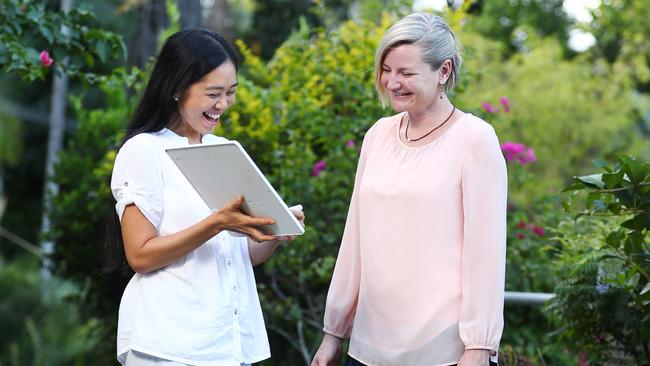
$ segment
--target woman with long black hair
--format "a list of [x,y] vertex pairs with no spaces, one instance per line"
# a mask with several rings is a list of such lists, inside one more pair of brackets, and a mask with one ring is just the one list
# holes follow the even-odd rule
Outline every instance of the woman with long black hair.
[[[247,365],[271,357],[252,267],[268,259],[278,245],[278,240],[290,240],[290,237],[277,238],[264,233],[259,227],[273,223],[272,219],[248,216],[239,209],[244,197],[239,197],[223,208],[214,212],[207,206],[167,155],[164,149],[192,144],[211,144],[227,140],[212,134],[222,115],[236,100],[238,58],[233,49],[219,34],[206,30],[184,30],[173,35],[165,42],[115,161],[110,187],[116,202],[115,229],[108,242],[108,269],[115,269],[127,265],[136,272],[125,289],[119,309],[117,344],[118,361],[125,365],[215,365],[234,366]],[[303,212],[293,209],[294,214],[302,222]],[[232,231],[243,235],[231,235]]]

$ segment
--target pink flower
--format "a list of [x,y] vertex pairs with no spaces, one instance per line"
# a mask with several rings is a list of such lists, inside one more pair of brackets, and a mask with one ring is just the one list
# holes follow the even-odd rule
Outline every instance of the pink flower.
[[505,156],[506,160],[510,161],[515,160],[521,164],[524,165],[531,162],[535,162],[537,160],[533,148],[526,148],[525,144],[510,142],[512,141],[507,141],[501,145],[501,149]]
[[516,238],[520,239],[524,239],[525,238],[525,234],[521,233],[517,233],[516,236]]
[[50,67],[53,63],[54,61],[50,56],[48,51],[42,51],[40,54],[40,61],[43,66],[47,68],[48,67]]
[[536,226],[533,229],[533,231],[536,235],[540,237],[544,237],[545,233],[544,229],[540,227]]
[[510,103],[508,97],[504,96],[500,98],[500,103],[503,107],[504,108],[504,112],[507,113],[510,111]]
[[348,140],[346,143],[346,147],[350,148],[354,148],[356,146],[356,142],[353,140]]
[[514,159],[525,151],[525,145],[520,143],[516,143],[509,141],[507,141],[501,145],[501,149],[505,156],[508,161],[510,161]]
[[326,166],[326,162],[323,160],[321,160],[314,164],[312,171],[312,176],[316,177],[317,176],[324,170]]
[[499,111],[498,107],[494,107],[489,104],[489,102],[485,101],[482,104],[483,109],[488,113],[498,113]]
[[517,224],[517,227],[520,228],[525,228],[526,226],[526,222],[524,220],[520,220]]
[[535,153],[533,148],[528,148],[526,151],[524,158],[524,164],[526,163],[533,162],[537,161]]

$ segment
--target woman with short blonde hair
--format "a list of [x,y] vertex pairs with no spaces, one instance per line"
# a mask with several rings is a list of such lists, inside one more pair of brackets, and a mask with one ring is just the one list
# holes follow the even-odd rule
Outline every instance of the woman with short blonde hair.
[[503,309],[505,265],[507,176],[505,163],[494,128],[479,118],[455,108],[447,94],[458,83],[462,61],[459,41],[442,17],[416,12],[400,20],[386,32],[377,50],[375,65],[376,87],[383,105],[389,104],[398,114],[378,120],[367,133],[363,143],[345,229],[326,302],[323,340],[311,366],[339,365],[344,339],[351,338],[346,366],[439,365],[483,366],[494,365],[503,327]]

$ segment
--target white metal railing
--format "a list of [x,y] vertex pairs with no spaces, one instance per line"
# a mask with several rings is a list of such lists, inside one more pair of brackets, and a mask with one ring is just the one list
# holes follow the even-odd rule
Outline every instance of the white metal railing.
[[505,291],[505,304],[540,305],[555,297],[555,294],[551,293],[525,292]]
[[[555,294],[551,293],[528,292],[506,291],[505,293],[504,300],[506,304],[537,305],[542,305],[555,296]],[[43,257],[43,252],[39,247],[23,239],[17,235],[9,231],[2,227],[0,227],[0,238],[8,239],[12,243],[19,246],[37,256]]]
[[41,248],[35,245],[15,234],[0,226],[0,238],[6,239],[11,243],[16,245],[28,251],[37,256],[42,258],[43,254]]

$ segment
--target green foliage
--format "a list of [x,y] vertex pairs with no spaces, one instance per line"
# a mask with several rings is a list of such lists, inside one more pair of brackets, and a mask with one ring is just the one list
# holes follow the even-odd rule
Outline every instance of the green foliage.
[[570,23],[569,18],[562,8],[564,0],[527,1],[523,0],[475,0],[466,2],[463,6],[471,14],[475,14],[469,20],[467,28],[493,40],[498,41],[507,47],[510,52],[520,49],[525,38],[532,35],[555,38],[556,40],[565,41]]
[[[13,116],[4,113],[0,113],[0,165],[3,163],[7,163],[11,165],[16,164],[19,159],[22,148],[21,140],[16,137],[21,135],[21,128],[20,121]],[[4,192],[0,192],[1,195]]]
[[[81,4],[67,13],[50,11],[43,2],[27,0],[3,0],[0,4],[0,70],[7,72],[16,71],[24,80],[31,81],[45,78],[50,69],[92,82],[99,76],[90,71],[97,61],[104,63],[116,56],[125,58],[126,48],[121,37],[109,31],[95,27],[96,18],[88,6]],[[42,66],[39,56],[41,51],[48,51],[54,62],[51,67]]]
[[158,49],[161,49],[166,39],[176,32],[180,31],[180,12],[176,3],[172,0],[166,0],[165,5],[166,10],[169,20],[170,24],[167,28],[162,31],[158,37]]
[[[576,221],[566,221],[560,226],[558,238],[562,244],[557,270],[557,277],[560,281],[551,309],[561,325],[558,333],[569,342],[570,347],[587,351],[590,357],[598,363],[609,362],[632,362],[639,365],[650,365],[650,248],[646,240],[650,223],[650,164],[619,154],[617,166],[612,167],[602,164],[603,173],[574,177],[574,184],[566,189],[572,194],[564,203],[566,209],[575,209],[579,202],[585,205],[579,209]],[[585,190],[584,194],[578,195],[576,190]]]
[[[549,240],[549,229],[555,227],[564,216],[557,208],[557,201],[548,197],[525,206],[509,205],[507,220],[506,291],[543,292],[553,292],[555,287],[555,275],[552,264],[557,260],[557,242]],[[504,311],[505,324],[501,347],[502,364],[506,366],[513,365],[562,365],[574,363],[575,356],[565,351],[565,345],[555,340],[550,342],[546,337],[554,328],[547,315],[538,309],[519,304],[506,304]],[[509,176],[511,183],[510,193],[516,193],[523,184],[536,178],[529,171],[536,163],[532,162],[522,165],[515,160],[509,160],[508,165]]]
[[[271,363],[286,365],[307,364],[321,337],[323,306],[345,222],[361,142],[366,131],[378,118],[394,112],[381,109],[373,86],[374,51],[384,31],[397,18],[385,15],[380,21],[349,21],[333,32],[310,28],[305,20],[267,64],[242,42],[238,44],[246,60],[239,78],[238,101],[225,116],[216,134],[240,141],[289,204],[302,203],[308,218],[306,234],[280,248],[264,266],[256,269],[261,299],[275,357]],[[570,172],[580,171],[588,158],[605,156],[635,141],[630,97],[616,88],[625,86],[626,79],[611,74],[600,64],[592,65],[581,59],[563,60],[562,49],[555,40],[529,37],[524,52],[510,55],[507,46],[462,27],[468,15],[462,12],[447,15],[453,28],[458,29],[467,51],[464,77],[452,100],[462,109],[485,118],[494,125],[502,141],[513,140],[535,148],[539,162],[529,166],[510,165],[512,207],[508,223],[512,230],[508,242],[508,290],[550,291],[555,281],[551,269],[557,244],[548,244],[529,227],[517,228],[519,220],[543,228],[554,227],[560,216],[538,199],[562,186]],[[114,155],[114,148],[136,101],[125,92],[143,76],[134,72],[102,81],[107,106],[92,111],[84,110],[80,99],[72,99],[80,124],[57,168],[55,180],[62,186],[51,213],[56,251],[54,257],[59,273],[84,286],[82,300],[88,313],[101,316],[109,340],[114,338],[115,316],[124,278],[99,276],[101,236],[97,234],[110,213],[108,181]],[[542,318],[520,310],[507,312],[506,339],[517,353],[542,355],[536,360],[563,363],[559,344],[539,345],[547,325]],[[513,108],[510,113],[487,114],[479,109],[483,101],[495,102],[502,96],[509,96]],[[322,160],[326,169],[315,175],[312,168]],[[106,360],[112,359],[112,343],[106,342]],[[518,238],[517,233],[526,233],[525,239]]]
[[8,264],[0,260],[0,289],[3,299],[0,309],[0,327],[3,331],[0,335],[0,365],[15,366],[33,365],[38,366],[89,365],[95,364],[90,354],[96,343],[96,338],[91,336],[97,324],[93,319],[83,323],[77,315],[77,307],[67,303],[65,299],[78,291],[68,282],[62,282],[55,279],[43,280],[40,271],[40,262],[31,258],[21,257]]
[[[602,64],[594,64],[580,57],[570,60],[563,60],[561,47],[552,39],[528,39],[529,52],[519,53],[506,60],[502,45],[488,40],[474,33],[467,33],[461,29],[460,36],[466,51],[465,76],[469,77],[463,92],[453,99],[467,110],[483,117],[494,126],[501,142],[510,141],[521,142],[535,149],[538,161],[528,171],[537,178],[520,183],[510,180],[511,202],[520,205],[529,204],[545,196],[559,191],[567,183],[565,178],[586,170],[590,160],[611,156],[616,152],[647,153],[647,142],[641,141],[635,123],[633,94],[624,91],[627,80],[623,75],[612,73],[610,68]],[[508,96],[512,107],[508,114],[502,110],[495,114],[486,113],[480,109],[484,100],[497,105],[501,96]]]
[[585,29],[592,32],[598,41],[593,51],[597,57],[602,57],[615,65],[617,72],[630,74],[639,85],[641,90],[646,92],[650,91],[650,41],[647,36],[650,32],[650,24],[647,20],[647,16],[650,12],[650,3],[646,1],[622,0],[605,1],[593,12],[594,20]]
[[[97,332],[101,339],[115,340],[117,312],[122,292],[129,278],[120,273],[108,274],[101,273],[104,257],[102,250],[106,222],[113,209],[111,205],[109,181],[115,156],[115,148],[122,139],[122,131],[133,111],[136,100],[131,91],[134,87],[138,91],[142,86],[143,74],[135,67],[130,73],[120,68],[111,76],[98,84],[105,99],[106,106],[89,110],[84,108],[82,96],[71,97],[71,101],[79,122],[73,138],[61,156],[52,180],[59,184],[59,194],[52,197],[52,207],[49,213],[52,229],[46,236],[56,244],[52,259],[57,274],[76,283],[83,291],[76,295],[75,302],[83,305],[81,314],[83,319],[98,318],[102,326]],[[103,342],[95,348],[95,357],[104,360],[103,364],[107,364],[115,358],[114,342]]]

